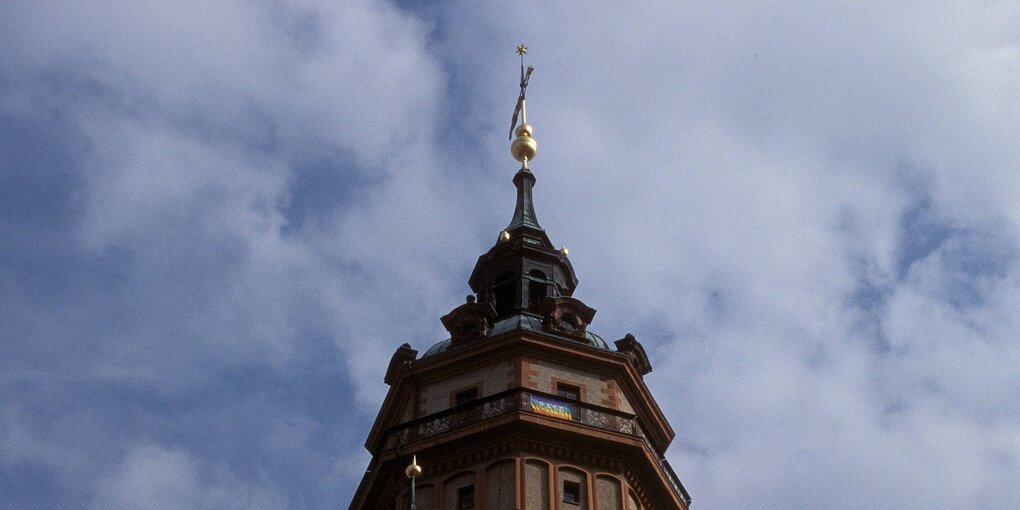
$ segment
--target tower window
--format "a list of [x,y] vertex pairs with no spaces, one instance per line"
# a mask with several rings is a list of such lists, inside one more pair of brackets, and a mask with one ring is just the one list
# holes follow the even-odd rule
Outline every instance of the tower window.
[[461,391],[455,394],[455,405],[459,407],[477,399],[478,397],[478,389],[479,388],[476,387]]
[[568,481],[563,481],[563,500],[565,503],[579,505],[580,503],[580,485],[578,482]]
[[517,280],[512,272],[505,272],[497,279],[497,283],[494,289],[494,298],[497,317],[502,318],[510,316],[516,308],[515,301],[517,297]]
[[473,485],[469,485],[458,489],[458,510],[474,509],[474,489]]
[[528,273],[530,278],[528,285],[528,308],[535,312],[539,311],[543,298],[547,295],[546,276],[544,272],[534,269]]
[[528,290],[528,307],[533,311],[539,311],[542,301],[546,294],[546,286],[544,282],[533,281],[529,281]]
[[580,401],[580,389],[579,387],[563,383],[556,383],[556,390],[557,396],[567,400],[576,401]]

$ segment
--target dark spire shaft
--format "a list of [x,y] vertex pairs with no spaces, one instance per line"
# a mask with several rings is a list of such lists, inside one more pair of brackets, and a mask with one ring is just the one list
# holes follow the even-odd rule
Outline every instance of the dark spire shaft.
[[532,189],[536,181],[536,179],[530,170],[522,168],[515,175],[513,181],[517,189],[517,199],[514,214],[512,219],[506,230],[511,231],[523,228],[542,229],[538,222],[534,206]]

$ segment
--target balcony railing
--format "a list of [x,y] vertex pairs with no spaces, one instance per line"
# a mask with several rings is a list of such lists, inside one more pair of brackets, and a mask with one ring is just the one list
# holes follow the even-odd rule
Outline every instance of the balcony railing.
[[[574,401],[565,401],[554,395],[539,392],[514,389],[496,394],[395,426],[387,434],[384,448],[389,449],[437,436],[469,425],[515,412],[527,412],[561,419],[600,429],[641,438],[651,452],[655,451],[634,415]],[[690,505],[690,497],[667,461],[663,458],[656,456],[660,469],[676,493],[686,504]]]

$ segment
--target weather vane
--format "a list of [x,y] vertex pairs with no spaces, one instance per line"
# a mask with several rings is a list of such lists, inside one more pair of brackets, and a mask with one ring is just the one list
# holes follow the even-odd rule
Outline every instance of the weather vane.
[[[520,91],[513,115],[509,136],[512,141],[510,149],[513,157],[522,163],[521,170],[528,170],[528,161],[532,160],[537,152],[537,141],[532,137],[533,131],[531,125],[527,124],[525,97],[527,86],[534,67],[529,65],[525,70],[524,63],[524,56],[527,52],[527,47],[523,44],[519,44],[516,51],[521,57]],[[518,125],[518,116],[520,116],[520,124]]]
[[512,122],[508,139],[513,139],[514,129],[517,125],[518,115],[524,113],[521,119],[522,124],[526,122],[526,112],[523,111],[525,102],[526,89],[531,75],[535,68],[530,65],[525,69],[524,64],[524,55],[527,54],[527,46],[523,44],[519,44],[516,48],[516,52],[520,57],[521,62],[520,69],[520,91],[513,115]]

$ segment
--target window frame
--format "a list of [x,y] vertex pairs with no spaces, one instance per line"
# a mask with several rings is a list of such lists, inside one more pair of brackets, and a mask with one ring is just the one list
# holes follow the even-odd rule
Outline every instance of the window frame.
[[[575,505],[581,505],[581,485],[579,482],[568,480],[564,480],[562,484],[562,499],[564,503]],[[570,499],[572,495],[573,500]]]
[[[458,498],[457,503],[457,510],[472,510],[475,506],[475,497],[474,484],[463,486],[457,489]],[[465,506],[465,497],[470,498],[470,499]]]
[[[469,404],[475,400],[481,399],[484,395],[482,382],[477,382],[471,385],[458,388],[450,392],[449,397],[449,408],[455,408]],[[470,392],[474,393],[474,398],[462,399],[462,396]]]
[[583,393],[582,392],[582,388],[578,385],[560,381],[555,381],[555,392],[557,397],[572,402],[581,402]]

